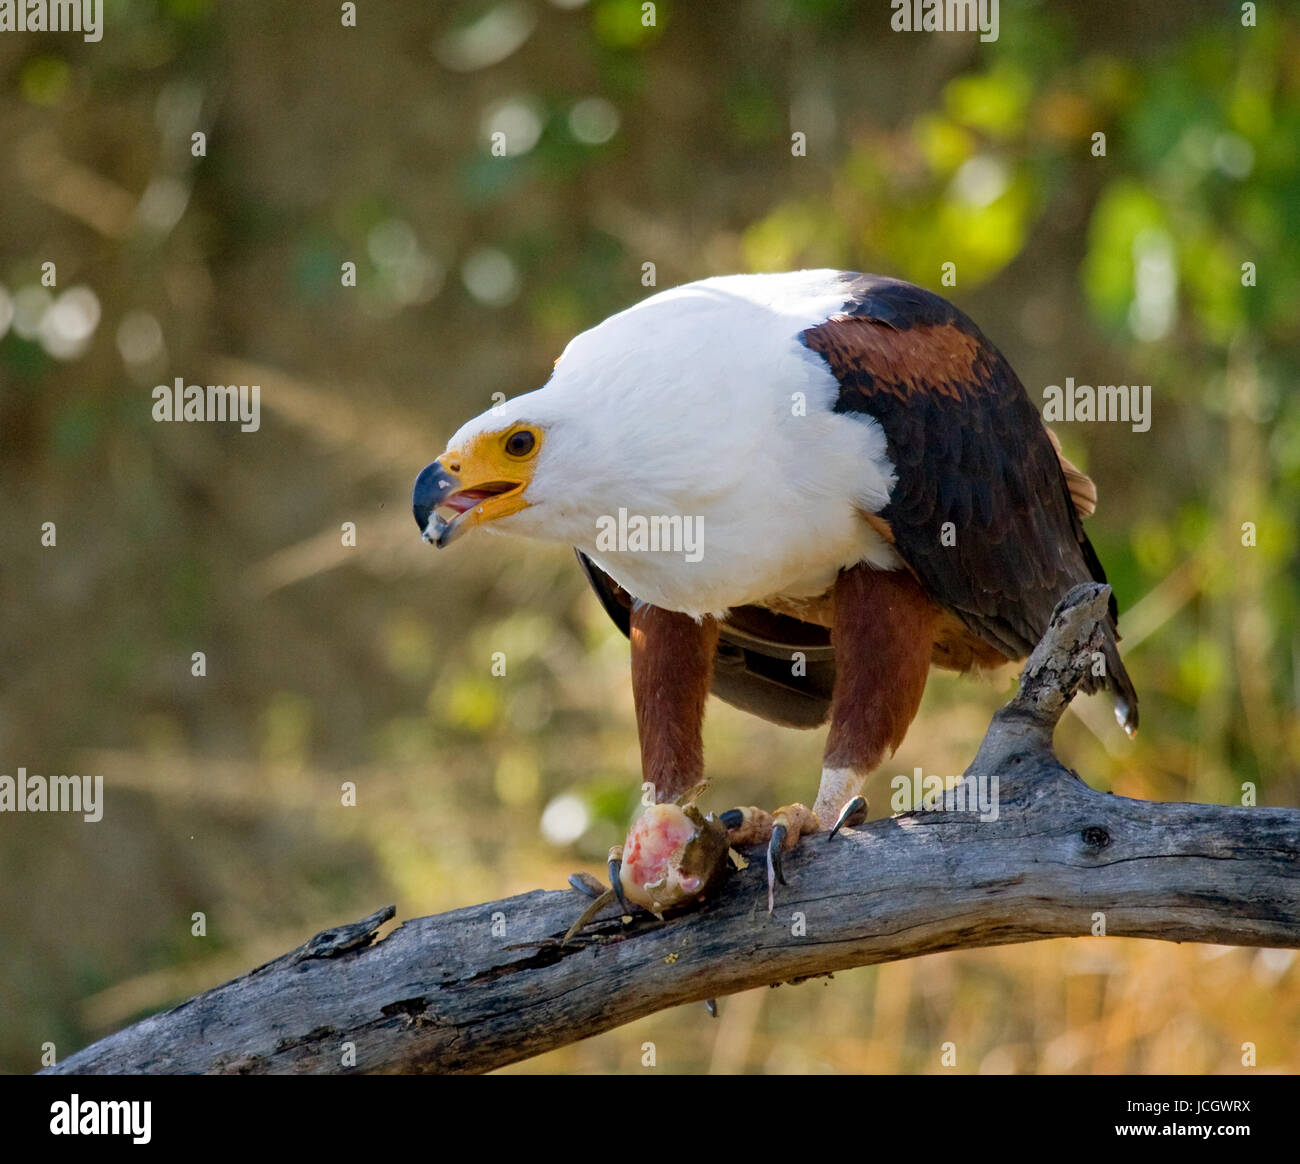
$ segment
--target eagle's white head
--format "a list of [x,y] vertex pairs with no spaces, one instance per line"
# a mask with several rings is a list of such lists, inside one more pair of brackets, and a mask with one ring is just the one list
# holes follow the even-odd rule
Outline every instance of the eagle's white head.
[[[845,294],[835,271],[812,271],[786,275],[734,276],[705,280],[658,294],[577,336],[565,349],[545,386],[491,408],[462,427],[416,481],[412,507],[426,541],[444,547],[475,527],[576,545],[632,593],[649,602],[700,615],[779,593],[814,592],[843,566],[879,550],[860,515],[883,507],[893,480],[882,431],[874,423],[834,413],[837,383],[822,359],[800,343],[799,334],[841,308]],[[612,545],[602,535],[621,512],[633,518],[690,520],[705,539],[702,555]]]

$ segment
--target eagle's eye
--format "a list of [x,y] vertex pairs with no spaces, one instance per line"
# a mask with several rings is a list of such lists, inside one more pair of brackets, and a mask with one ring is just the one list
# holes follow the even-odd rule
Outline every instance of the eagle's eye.
[[509,456],[520,458],[526,457],[535,448],[536,438],[532,431],[525,429],[520,429],[510,434],[505,441],[505,450]]

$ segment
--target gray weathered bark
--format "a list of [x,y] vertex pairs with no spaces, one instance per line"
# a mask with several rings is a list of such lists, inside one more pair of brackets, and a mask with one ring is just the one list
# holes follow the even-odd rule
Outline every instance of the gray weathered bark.
[[910,813],[846,831],[832,843],[813,837],[790,855],[774,915],[766,914],[763,861],[755,860],[699,909],[661,921],[643,913],[626,926],[610,911],[566,946],[560,939],[587,902],[573,891],[542,891],[407,922],[380,942],[373,937],[394,908],[321,935],[272,963],[104,1039],[49,1070],[67,1073],[233,1072],[483,1072],[619,1026],[661,1009],[765,985],[939,951],[1090,934],[1100,913],[1108,935],[1258,946],[1300,947],[1300,810],[1140,802],[1093,791],[1057,762],[1050,745],[1054,726],[1091,662],[1109,590],[1093,583],[1070,591],[1025,669],[1018,695],[996,715],[966,778],[997,786],[997,820],[954,809]]

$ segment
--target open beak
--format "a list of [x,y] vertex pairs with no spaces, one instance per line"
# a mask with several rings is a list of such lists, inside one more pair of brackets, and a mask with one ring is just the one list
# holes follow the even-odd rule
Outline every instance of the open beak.
[[518,481],[494,481],[467,487],[460,476],[448,468],[440,458],[430,463],[417,477],[413,491],[413,513],[424,540],[440,548],[445,547],[470,528],[497,515],[484,502],[520,490],[523,483]]
[[460,487],[460,479],[444,467],[440,460],[435,460],[423,469],[417,477],[413,491],[413,510],[415,519],[422,532],[423,539],[439,547],[446,545],[450,540],[455,521],[444,518],[437,512]]

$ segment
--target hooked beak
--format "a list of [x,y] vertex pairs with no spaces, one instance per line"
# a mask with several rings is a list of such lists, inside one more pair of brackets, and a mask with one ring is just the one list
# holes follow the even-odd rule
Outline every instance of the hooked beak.
[[460,479],[446,468],[440,460],[435,460],[420,472],[415,482],[413,493],[413,510],[415,519],[422,532],[423,540],[441,548],[450,542],[457,522],[443,518],[437,512],[461,486]]
[[[517,480],[497,480],[470,486],[440,458],[430,463],[418,476],[415,482],[412,500],[414,517],[421,530],[423,539],[439,548],[445,547],[474,526],[515,511],[521,507],[518,498],[524,483]],[[499,498],[501,503],[489,504]]]

